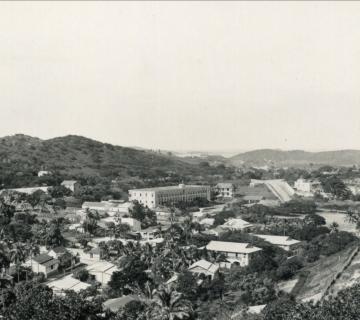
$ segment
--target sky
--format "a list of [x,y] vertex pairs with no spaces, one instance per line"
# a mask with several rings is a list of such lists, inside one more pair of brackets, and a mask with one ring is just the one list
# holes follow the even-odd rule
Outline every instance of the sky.
[[60,2],[0,2],[0,113],[1,117],[0,136],[22,133],[46,139],[71,134],[75,134],[118,145],[173,150],[247,150],[265,148],[319,150],[342,149],[360,149],[360,2],[176,2]]

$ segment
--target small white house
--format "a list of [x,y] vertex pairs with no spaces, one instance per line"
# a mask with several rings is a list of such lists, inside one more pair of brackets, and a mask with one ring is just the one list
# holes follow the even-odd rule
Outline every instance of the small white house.
[[59,265],[59,260],[55,259],[51,256],[47,254],[43,253],[33,257],[25,262],[25,265],[29,266],[35,274],[36,273],[42,273],[44,274],[46,278],[50,275],[56,273],[58,269]]
[[212,263],[202,259],[192,264],[188,269],[191,272],[198,275],[203,274],[206,276],[211,277],[209,278],[214,279],[215,276],[218,272],[219,268],[220,267]]
[[86,271],[87,269],[89,273],[95,277],[96,281],[100,282],[102,286],[106,286],[111,279],[112,274],[117,271],[119,271],[119,270],[114,264],[107,261],[100,261],[98,262],[93,264],[86,267]]

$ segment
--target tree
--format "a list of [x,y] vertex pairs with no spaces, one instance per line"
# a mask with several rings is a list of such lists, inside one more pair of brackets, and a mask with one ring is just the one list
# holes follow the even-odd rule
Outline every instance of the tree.
[[72,195],[72,191],[68,188],[62,185],[58,186],[50,187],[48,190],[49,193],[52,198],[63,198],[63,197]]
[[162,287],[156,292],[151,309],[150,314],[154,319],[163,320],[189,319],[193,313],[193,309],[190,301],[184,299],[182,294],[178,292],[172,287]]
[[193,273],[188,271],[184,271],[178,275],[176,286],[176,290],[183,294],[184,298],[189,300],[192,301],[196,300],[197,290],[198,289],[197,280]]
[[75,278],[83,282],[86,282],[90,277],[89,271],[86,269],[78,269],[80,270],[76,270],[73,275],[74,277]]
[[131,229],[129,225],[124,223],[120,223],[115,226],[114,231],[115,237],[120,237],[125,238],[126,234],[131,231]]
[[10,254],[11,260],[15,265],[16,266],[18,282],[20,281],[19,276],[19,270],[21,263],[25,262],[26,257],[25,250],[24,246],[20,243],[16,243],[12,246]]

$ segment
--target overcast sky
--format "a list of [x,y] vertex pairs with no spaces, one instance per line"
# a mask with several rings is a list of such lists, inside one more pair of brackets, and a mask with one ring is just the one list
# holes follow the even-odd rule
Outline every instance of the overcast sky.
[[0,103],[1,119],[0,136],[23,133],[43,138],[76,134],[119,145],[167,149],[218,150],[235,150],[263,148],[300,149],[314,150],[355,148],[360,149],[360,2],[226,2],[75,2],[54,2],[30,2],[0,3]]

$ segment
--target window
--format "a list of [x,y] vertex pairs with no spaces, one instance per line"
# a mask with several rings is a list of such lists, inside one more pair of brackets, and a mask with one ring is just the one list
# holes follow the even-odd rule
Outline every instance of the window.
[[51,265],[51,270],[53,270],[54,266],[55,265]]

